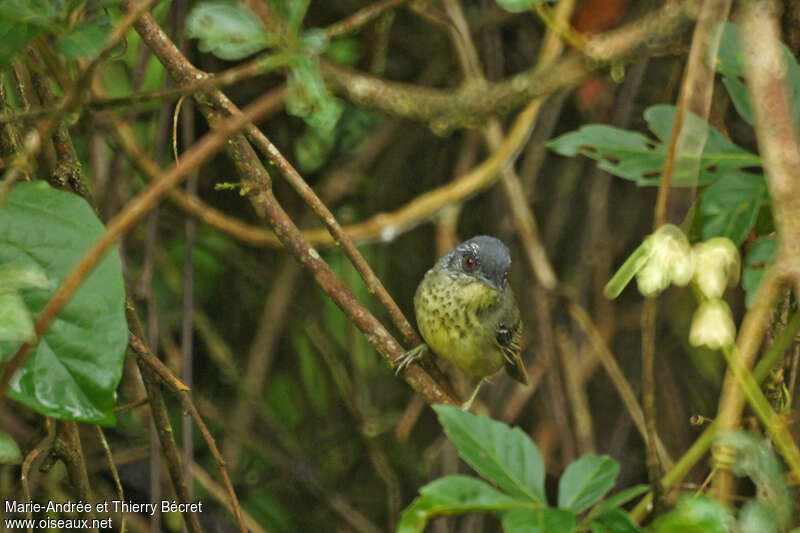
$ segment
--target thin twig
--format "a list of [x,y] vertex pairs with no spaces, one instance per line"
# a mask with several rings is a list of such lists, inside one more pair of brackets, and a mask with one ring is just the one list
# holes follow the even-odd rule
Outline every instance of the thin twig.
[[[120,501],[125,501],[124,492],[114,460],[111,450],[102,429],[99,425],[94,425],[99,440],[104,451],[113,480],[115,488],[117,492],[116,495]],[[125,518],[123,515],[120,528],[120,533],[125,533]]]
[[[54,453],[64,462],[71,485],[77,493],[77,499],[90,504],[83,514],[84,518],[93,523],[95,516],[94,498],[92,494],[79,434],[77,422],[59,422],[60,427],[57,431],[57,435],[53,445]],[[98,532],[98,527],[90,527],[89,531]]]
[[[192,476],[199,485],[215,499],[224,506],[228,511],[233,513],[228,496],[225,489],[219,486],[200,464],[194,463],[192,466]],[[254,533],[268,533],[268,530],[261,526],[255,518],[243,509],[242,512],[243,520],[248,530]]]
[[140,407],[148,404],[148,398],[146,397],[140,399],[136,401],[121,405],[114,408],[114,412],[122,412]]
[[169,369],[161,360],[154,356],[144,341],[132,333],[129,336],[129,345],[137,355],[146,364],[158,375],[161,380],[173,390],[181,392],[190,391],[189,387],[185,384],[176,376]]
[[[637,402],[635,393],[619,367],[613,355],[608,349],[586,311],[575,302],[570,302],[569,307],[569,313],[584,333],[594,349],[594,353],[599,359],[616,389],[623,403],[641,436],[646,440],[647,434],[642,409]],[[667,451],[657,434],[655,435],[656,449],[660,456],[661,463],[667,468],[671,468],[673,463]]]
[[[151,366],[145,363],[141,357],[137,357],[137,363],[149,400],[150,410],[170,477],[178,500],[182,503],[191,503],[186,479],[184,475],[181,458],[169,420],[168,414],[157,375]],[[131,305],[125,309],[131,335],[140,338],[144,335],[141,325],[135,311]],[[203,533],[197,514],[187,509],[182,512],[187,529],[192,533]]]
[[[46,433],[42,439],[26,456],[21,466],[20,478],[26,502],[32,502],[31,497],[29,475],[33,462],[43,453],[49,451],[52,447],[55,436],[55,422],[48,416],[45,420],[45,429]],[[26,511],[26,519],[31,523],[33,522],[31,509]],[[29,533],[33,533],[33,527],[29,525],[28,529]]]

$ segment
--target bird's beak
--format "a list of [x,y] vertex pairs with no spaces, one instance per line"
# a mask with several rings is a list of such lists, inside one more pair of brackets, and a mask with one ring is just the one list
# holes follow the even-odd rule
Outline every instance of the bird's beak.
[[489,287],[501,293],[504,289],[504,283],[499,283],[491,279],[481,275],[479,278],[480,281]]

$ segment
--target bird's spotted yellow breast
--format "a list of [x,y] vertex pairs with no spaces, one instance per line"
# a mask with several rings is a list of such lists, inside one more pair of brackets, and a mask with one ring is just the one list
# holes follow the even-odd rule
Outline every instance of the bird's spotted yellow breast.
[[428,272],[418,288],[414,299],[415,311],[420,331],[428,346],[439,356],[445,358],[461,370],[474,377],[484,377],[495,373],[502,367],[504,359],[503,354],[494,340],[494,331],[488,331],[486,326],[479,318],[480,314],[498,301],[500,294],[480,281],[464,276],[454,276],[437,269],[433,269]]

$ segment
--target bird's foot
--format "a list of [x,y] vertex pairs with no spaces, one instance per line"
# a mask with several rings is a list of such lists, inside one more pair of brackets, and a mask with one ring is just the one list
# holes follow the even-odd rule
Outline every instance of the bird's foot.
[[429,347],[423,343],[416,347],[395,358],[395,374],[398,374],[415,361],[421,358],[424,353]]
[[475,399],[478,393],[484,384],[489,381],[487,378],[482,378],[472,393],[470,397],[467,401],[462,404],[461,409],[464,411],[468,411],[470,410]]

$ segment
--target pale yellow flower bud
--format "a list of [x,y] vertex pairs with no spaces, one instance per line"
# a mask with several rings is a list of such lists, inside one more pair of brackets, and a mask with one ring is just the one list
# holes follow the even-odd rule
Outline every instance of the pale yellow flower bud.
[[692,251],[695,265],[694,280],[698,287],[708,299],[714,299],[721,298],[726,288],[734,285],[739,281],[740,267],[740,258],[738,250],[734,243],[729,239],[724,237],[717,237],[695,245]]
[[691,280],[694,269],[690,245],[685,235],[676,225],[666,224],[648,237],[644,244],[648,247],[648,254],[646,262],[637,273],[637,285],[641,293],[648,297],[657,295],[673,283],[680,286],[684,286]]
[[689,336],[689,343],[696,347],[703,346],[713,349],[719,349],[733,344],[735,340],[736,329],[729,306],[724,300],[718,299],[704,301],[693,315]]

